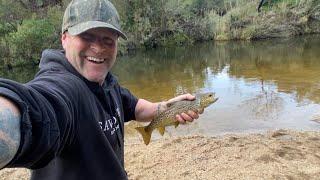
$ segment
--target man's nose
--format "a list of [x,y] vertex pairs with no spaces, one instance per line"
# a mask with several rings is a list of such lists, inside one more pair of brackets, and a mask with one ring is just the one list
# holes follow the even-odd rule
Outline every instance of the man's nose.
[[100,39],[97,38],[95,41],[90,44],[90,48],[95,52],[97,52],[95,53],[101,52],[106,50],[106,48],[100,40]]

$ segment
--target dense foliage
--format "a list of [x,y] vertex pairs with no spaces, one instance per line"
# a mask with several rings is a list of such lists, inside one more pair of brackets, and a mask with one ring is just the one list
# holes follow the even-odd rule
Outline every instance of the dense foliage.
[[[130,39],[125,42],[120,40],[120,51],[125,53],[131,50],[142,47],[153,48],[160,46],[173,46],[193,43],[197,41],[218,40],[230,40],[235,39],[250,40],[268,38],[283,37],[320,32],[320,2],[317,0],[266,0],[262,8],[260,13],[256,10],[260,0],[160,0],[156,1],[152,0],[111,0],[117,8],[120,14],[122,21],[122,27]],[[61,24],[64,9],[70,0],[0,0],[0,63],[6,65],[32,63],[38,63],[41,51],[45,48],[61,48],[60,42]]]

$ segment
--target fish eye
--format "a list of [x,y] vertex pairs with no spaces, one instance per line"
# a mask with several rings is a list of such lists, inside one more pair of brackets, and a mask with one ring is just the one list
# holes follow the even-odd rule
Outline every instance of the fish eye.
[[209,97],[212,97],[212,94],[209,94]]

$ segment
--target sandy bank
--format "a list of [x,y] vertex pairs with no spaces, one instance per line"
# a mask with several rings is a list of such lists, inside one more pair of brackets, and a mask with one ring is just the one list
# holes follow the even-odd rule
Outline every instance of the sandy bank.
[[[320,175],[320,132],[302,132],[283,130],[271,132],[263,134],[237,135],[227,135],[220,137],[210,137],[198,136],[182,137],[164,138],[154,141],[147,146],[140,142],[126,142],[125,149],[125,165],[130,179],[216,179],[319,179]],[[5,169],[0,172],[0,180],[25,179],[29,176],[28,171],[21,169]]]

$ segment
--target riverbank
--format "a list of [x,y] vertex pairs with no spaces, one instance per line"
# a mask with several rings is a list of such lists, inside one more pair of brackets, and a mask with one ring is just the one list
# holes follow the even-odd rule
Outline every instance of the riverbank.
[[[217,137],[211,137],[197,136],[165,138],[151,142],[147,147],[140,141],[126,141],[125,146],[125,164],[129,179],[216,179],[317,179],[320,175],[320,132],[304,132],[285,130],[279,130],[262,134],[228,135]],[[0,172],[0,180],[28,179],[29,175],[28,171],[21,169],[5,169]]]
[[[320,33],[320,1],[310,0],[274,0],[266,1],[261,9],[261,12],[257,12],[258,0],[226,0],[222,1],[198,0],[178,1],[174,0],[160,1],[146,1],[140,0],[134,1],[118,0],[113,2],[120,14],[122,27],[128,38],[127,42],[120,40],[118,49],[119,55],[125,55],[134,53],[138,49],[147,49],[161,47],[172,47],[188,45],[197,42],[202,42],[215,40],[219,41],[234,40],[255,40],[271,38],[284,38],[303,35]],[[40,55],[44,48],[62,49],[60,40],[62,16],[67,2],[50,3],[41,6],[33,1],[27,3],[27,5],[18,1],[4,0],[0,7],[6,12],[0,18],[0,63],[9,69],[18,65],[30,64],[34,65],[39,63]],[[25,44],[32,44],[32,46],[25,46]]]

